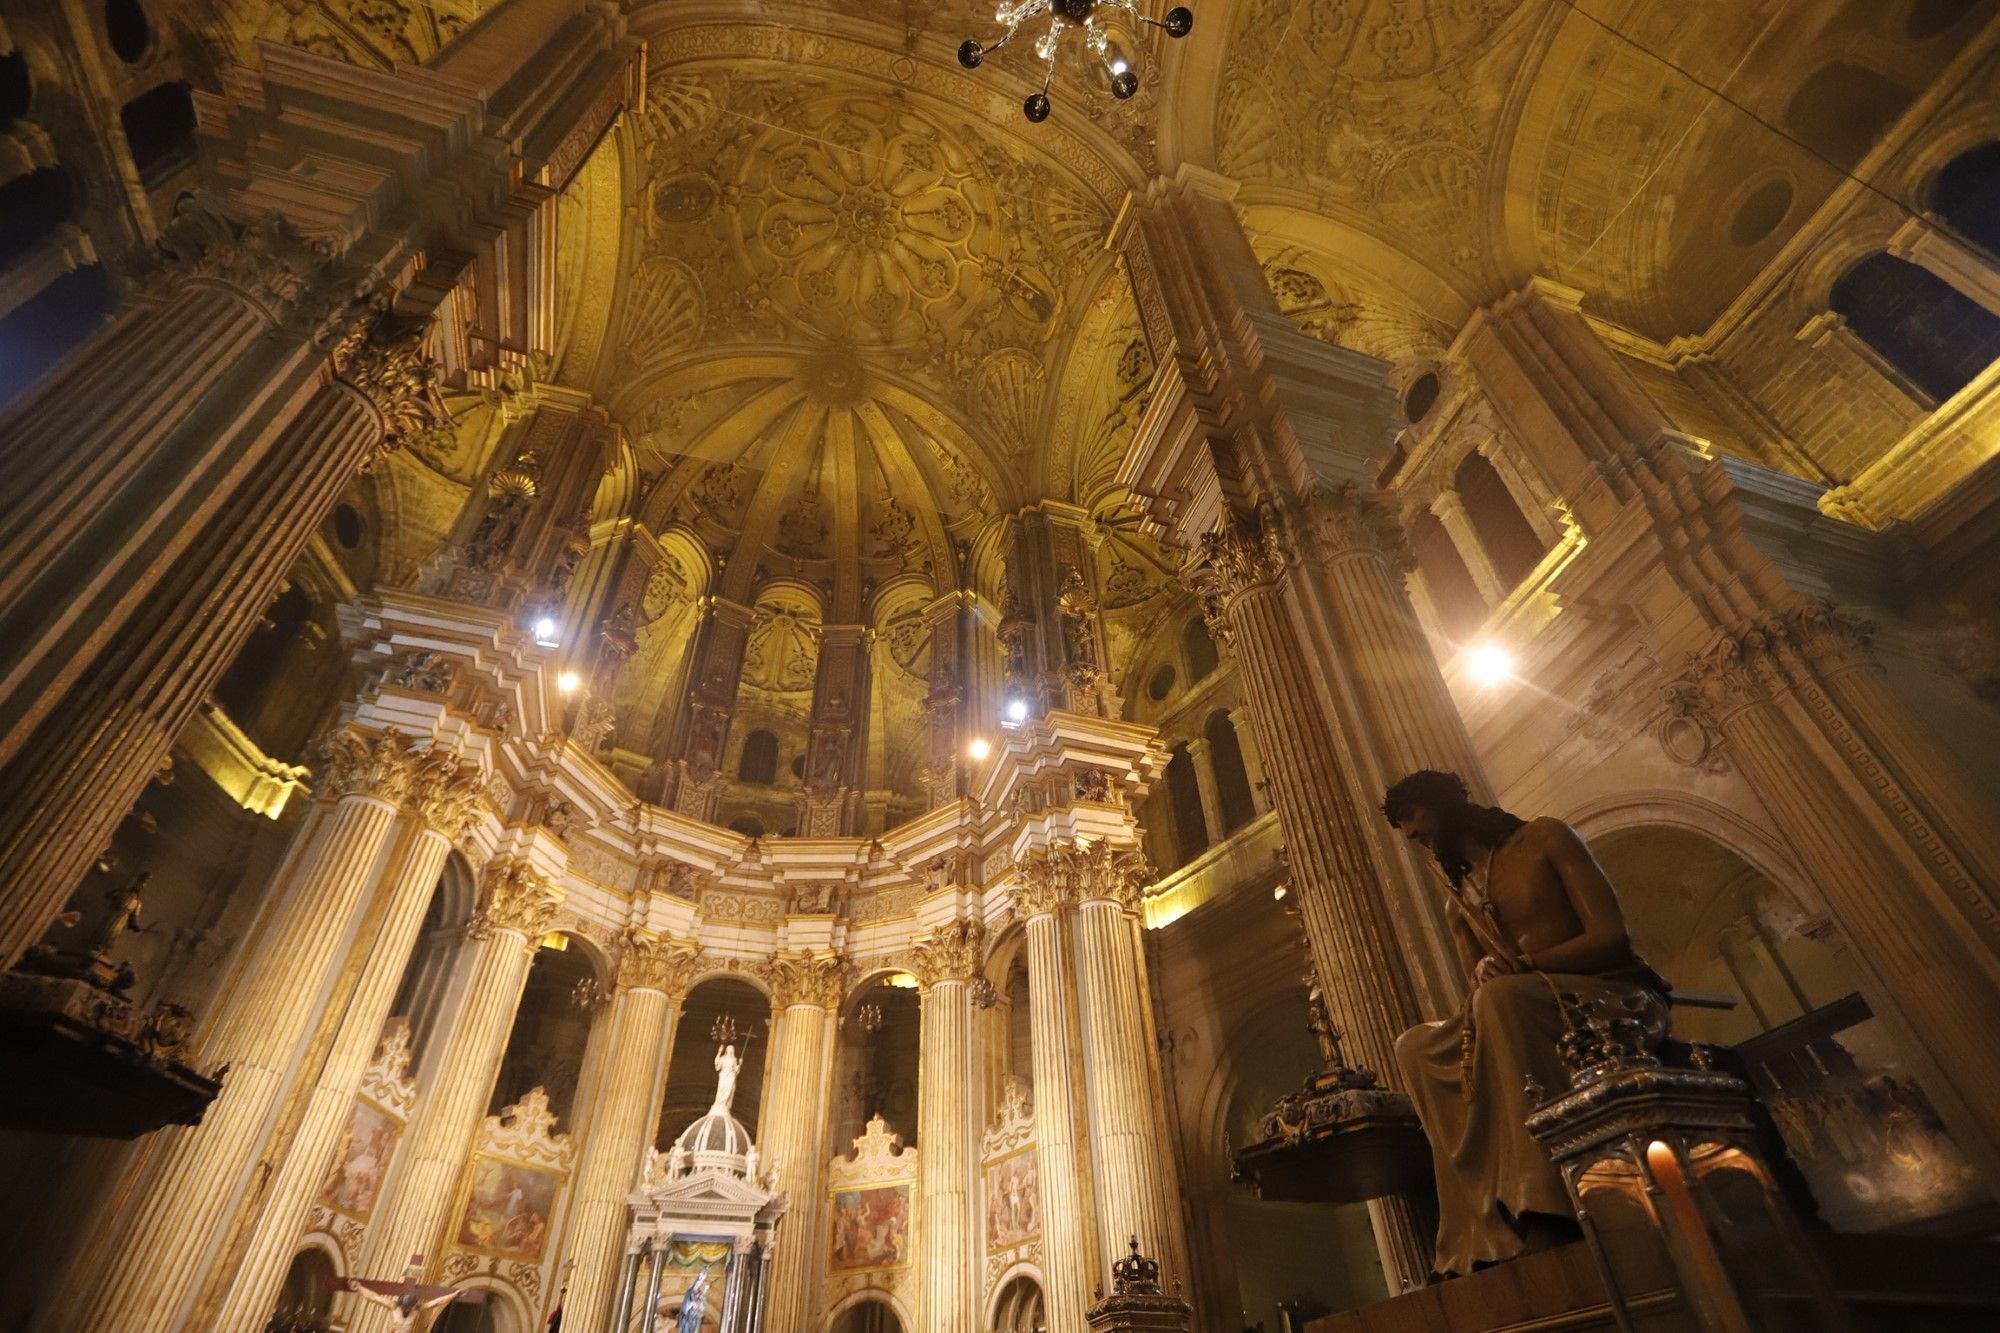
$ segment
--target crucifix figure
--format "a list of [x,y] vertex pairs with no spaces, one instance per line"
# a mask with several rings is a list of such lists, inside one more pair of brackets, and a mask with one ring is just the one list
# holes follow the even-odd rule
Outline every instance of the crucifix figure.
[[486,1292],[423,1284],[417,1280],[422,1274],[423,1255],[413,1255],[401,1281],[351,1278],[333,1280],[333,1289],[349,1291],[364,1301],[388,1309],[392,1333],[414,1333],[420,1316],[425,1312],[461,1300],[469,1304],[484,1301]]

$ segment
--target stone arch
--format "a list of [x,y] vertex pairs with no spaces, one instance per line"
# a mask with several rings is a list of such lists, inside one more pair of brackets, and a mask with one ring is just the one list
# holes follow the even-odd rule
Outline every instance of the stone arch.
[[1938,404],[1950,399],[1967,386],[2000,355],[2000,318],[1924,267],[1880,251],[1855,262],[1833,283],[1829,296],[1829,309],[1846,320],[1851,331],[1897,374]]
[[681,1002],[661,1096],[661,1112],[656,1124],[655,1147],[665,1151],[688,1125],[706,1111],[713,1100],[716,1075],[712,1064],[717,1048],[711,1036],[719,1019],[733,1019],[738,1030],[737,1053],[742,1060],[732,1112],[755,1137],[759,1129],[771,1036],[770,995],[759,979],[740,972],[712,971],[694,982]]
[[[851,1294],[839,1301],[828,1311],[827,1333],[915,1333],[907,1309],[894,1293],[878,1288],[865,1288]],[[869,1307],[877,1307],[887,1318],[877,1314]]]
[[1463,456],[1453,473],[1452,488],[1458,493],[1481,545],[1505,588],[1512,589],[1528,578],[1546,553],[1545,545],[1491,461],[1476,449]]
[[1031,1265],[1019,1262],[1004,1272],[995,1284],[988,1304],[987,1327],[995,1333],[1036,1333],[1045,1326],[1046,1289],[1039,1271]]

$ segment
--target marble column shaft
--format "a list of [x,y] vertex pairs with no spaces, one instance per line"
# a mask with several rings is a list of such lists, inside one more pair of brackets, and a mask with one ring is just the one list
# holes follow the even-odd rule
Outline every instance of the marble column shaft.
[[[75,613],[94,617],[98,632],[88,674],[61,693],[62,708],[45,716],[0,773],[0,965],[9,964],[40,937],[198,709],[256,626],[304,546],[363,462],[381,445],[384,420],[367,398],[338,383],[323,387],[270,449],[244,467],[226,511],[182,530],[166,569],[121,582],[123,600],[108,608],[79,598]],[[177,332],[162,341],[196,341],[189,332]]]
[[604,1328],[614,1305],[628,1219],[628,1195],[637,1185],[645,1152],[653,1145],[683,986],[676,978],[635,966],[629,945],[617,990],[608,1012],[598,1020],[609,1028],[589,1084],[589,1102],[582,1118],[581,1152],[572,1184],[575,1194],[563,1240],[563,1257],[574,1262],[565,1311],[565,1323],[580,1329]]
[[[1342,1032],[1349,1060],[1393,1078],[1395,1037],[1424,1017],[1393,923],[1388,919],[1357,802],[1339,787],[1344,765],[1324,708],[1314,691],[1281,591],[1273,582],[1252,582],[1228,601],[1225,608],[1243,681],[1286,840],[1287,858],[1312,953]],[[1392,1291],[1402,1279],[1420,1282],[1432,1266],[1434,1239],[1409,1205],[1394,1199],[1373,1202],[1377,1239]]]
[[160,1129],[133,1162],[55,1305],[53,1327],[166,1333],[190,1327],[188,1305],[212,1261],[214,1246],[241,1199],[260,1194],[267,1176],[258,1160],[270,1124],[291,1086],[303,1049],[336,984],[363,897],[390,838],[402,788],[407,781],[398,746],[386,738],[372,746],[380,760],[383,780],[314,810],[292,845],[261,923],[243,950],[244,965],[198,1049],[200,1064],[229,1066],[222,1091],[197,1126]]
[[827,1162],[826,1137],[833,1051],[832,1012],[839,1000],[837,969],[817,969],[811,961],[797,966],[813,974],[793,982],[779,981],[777,1002],[782,1009],[772,1047],[772,1074],[769,1105],[761,1116],[764,1161],[774,1163],[790,1205],[775,1242],[766,1308],[765,1333],[809,1333],[820,1301],[825,1259],[818,1223]]
[[[982,1247],[976,1208],[980,1137],[976,1128],[978,1072],[969,971],[957,968],[926,978],[920,962],[919,980],[930,979],[922,994],[919,1130],[919,1193],[923,1327],[933,1333],[978,1333]],[[968,950],[959,961],[976,967],[978,953]]]
[[1160,1262],[1169,1282],[1191,1279],[1175,1152],[1164,1123],[1164,1094],[1150,1012],[1150,992],[1143,964],[1137,915],[1121,902],[1099,898],[1081,902],[1075,916],[1078,997],[1087,1077],[1085,1081],[1098,1226],[1096,1261],[1100,1281],[1108,1281],[1111,1265],[1126,1256],[1128,1238],[1136,1234],[1144,1251]]
[[240,1262],[231,1263],[226,1252],[200,1309],[213,1311],[216,1328],[254,1328],[271,1313],[312,1204],[325,1185],[363,1073],[388,1021],[396,991],[452,845],[450,837],[413,816],[400,852],[368,904],[346,967],[354,977],[351,990],[320,1019],[326,1051],[313,1076],[294,1091],[297,1119],[287,1135],[283,1117],[266,1150],[265,1161],[276,1163],[261,1198],[244,1202],[256,1208]]
[[[485,898],[469,927],[464,961],[465,983],[441,1056],[428,1072],[403,1145],[366,1233],[356,1270],[365,1275],[397,1273],[409,1254],[423,1252],[434,1262],[441,1260],[454,1190],[488,1105],[535,954],[559,901],[541,878],[515,863],[497,873],[520,872],[520,878],[498,880],[490,867]],[[377,1306],[363,1306],[349,1322],[350,1333],[389,1329],[388,1313]]]
[[1048,1333],[1083,1333],[1094,1280],[1088,1269],[1098,1251],[1089,1203],[1091,1192],[1077,1125],[1082,1102],[1075,995],[1065,924],[1052,905],[1029,916],[1025,927],[1030,995],[1035,1128]]

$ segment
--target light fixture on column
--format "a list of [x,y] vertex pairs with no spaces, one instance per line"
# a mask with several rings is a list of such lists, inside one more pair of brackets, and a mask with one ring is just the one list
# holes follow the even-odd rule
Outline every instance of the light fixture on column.
[[1028,706],[1026,700],[1015,696],[1007,701],[1005,708],[1005,718],[1010,725],[1018,725],[1024,722],[1028,715]]
[[982,737],[973,739],[968,746],[968,752],[973,761],[983,761],[991,754],[991,743]]
[[1000,0],[994,18],[1008,28],[1004,36],[989,46],[969,37],[958,49],[958,59],[967,70],[979,67],[986,55],[1010,42],[1025,24],[1047,15],[1048,24],[1035,43],[1035,53],[1047,66],[1041,89],[1024,100],[1024,113],[1031,122],[1045,121],[1052,109],[1049,93],[1064,35],[1070,28],[1081,28],[1084,44],[1091,55],[1103,63],[1115,98],[1124,99],[1134,96],[1140,83],[1129,56],[1116,48],[1108,28],[1099,22],[1100,11],[1120,10],[1136,22],[1164,29],[1170,38],[1185,37],[1193,25],[1193,14],[1183,5],[1169,9],[1161,20],[1139,12],[1136,0]]
[[546,647],[560,646],[559,625],[552,616],[540,616],[533,621],[532,630],[535,643],[539,646]]
[[1503,648],[1491,643],[1479,646],[1468,653],[1466,660],[1468,669],[1476,682],[1483,686],[1493,686],[1511,678],[1513,673],[1514,665],[1511,655]]

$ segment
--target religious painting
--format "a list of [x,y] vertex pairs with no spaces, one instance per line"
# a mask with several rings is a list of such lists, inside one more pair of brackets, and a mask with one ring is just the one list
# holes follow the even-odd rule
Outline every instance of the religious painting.
[[347,1216],[365,1222],[373,1212],[385,1173],[403,1128],[400,1121],[365,1100],[355,1100],[330,1176],[319,1202]]
[[1973,1171],[1918,1082],[1904,1066],[1889,1035],[1859,995],[1852,995],[1739,1045],[1737,1052],[1827,1223],[1839,1232],[1864,1232],[1928,1221],[1980,1205],[1984,1198]]
[[910,1185],[900,1184],[835,1192],[832,1201],[831,1268],[838,1273],[900,1266],[906,1263],[910,1214]]
[[664,1333],[719,1333],[723,1298],[728,1286],[733,1247],[728,1239],[705,1239],[676,1236],[662,1254],[660,1295],[652,1327]]
[[561,1177],[554,1172],[483,1156],[475,1158],[470,1189],[457,1235],[457,1244],[490,1255],[534,1261],[541,1257]]
[[1018,1245],[1037,1236],[1040,1228],[1038,1164],[1036,1150],[1030,1148],[989,1164],[985,1170],[985,1197],[988,1250],[999,1251]]

